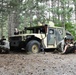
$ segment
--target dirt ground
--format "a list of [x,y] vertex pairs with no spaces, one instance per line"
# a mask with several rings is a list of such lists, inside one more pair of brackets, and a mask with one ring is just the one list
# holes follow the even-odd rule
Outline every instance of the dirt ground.
[[76,54],[60,55],[62,54],[56,53],[55,54],[51,52],[46,52],[45,54],[41,53],[37,54],[32,54],[18,53],[2,54],[0,54],[0,75],[76,75]]

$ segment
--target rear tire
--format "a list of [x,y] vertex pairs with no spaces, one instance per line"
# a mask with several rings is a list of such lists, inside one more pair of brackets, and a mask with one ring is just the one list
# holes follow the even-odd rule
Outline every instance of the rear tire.
[[40,43],[39,42],[35,40],[32,40],[28,42],[25,49],[26,49],[27,52],[36,53],[38,53],[40,50]]

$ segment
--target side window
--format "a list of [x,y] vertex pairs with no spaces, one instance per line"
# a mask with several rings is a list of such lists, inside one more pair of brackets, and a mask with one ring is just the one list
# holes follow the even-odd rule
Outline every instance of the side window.
[[52,34],[54,34],[54,30],[53,29],[49,29],[49,33]]
[[48,33],[47,40],[47,44],[50,45],[54,45],[55,43],[55,30],[53,28],[49,28]]

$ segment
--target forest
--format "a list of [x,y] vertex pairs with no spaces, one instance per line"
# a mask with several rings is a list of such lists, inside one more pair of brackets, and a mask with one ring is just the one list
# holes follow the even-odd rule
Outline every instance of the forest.
[[65,29],[72,33],[75,38],[76,36],[76,30],[75,32],[76,28],[76,0],[0,0],[0,39],[3,36],[9,37],[14,34],[14,28],[18,28],[20,30],[24,29],[24,27],[31,26],[37,26],[39,22],[40,23],[45,24],[49,22],[49,21],[53,21],[54,22],[56,26],[65,27]]

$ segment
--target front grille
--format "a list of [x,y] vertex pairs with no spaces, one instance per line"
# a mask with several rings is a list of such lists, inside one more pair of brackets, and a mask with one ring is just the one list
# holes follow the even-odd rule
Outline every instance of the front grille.
[[15,37],[11,37],[9,38],[10,44],[10,46],[13,46],[18,47],[21,41],[22,41],[22,37],[20,36],[13,36]]
[[21,41],[22,39],[22,37],[20,36],[16,36],[14,37],[10,37],[10,41],[18,41],[16,40]]

